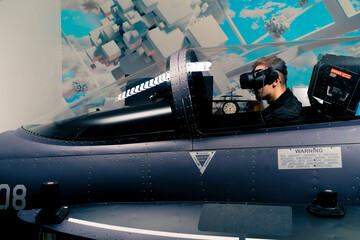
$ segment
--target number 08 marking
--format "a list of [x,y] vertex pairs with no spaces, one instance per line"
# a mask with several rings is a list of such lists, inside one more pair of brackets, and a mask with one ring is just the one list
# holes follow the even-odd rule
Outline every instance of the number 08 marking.
[[[23,185],[16,185],[13,190],[12,195],[13,197],[12,201],[12,205],[15,210],[22,210],[25,208],[26,204],[26,198],[25,200],[27,189],[26,191],[26,187]],[[8,184],[0,184],[0,194],[1,192],[1,191],[5,191],[5,201],[2,205],[2,202],[0,202],[0,210],[5,210],[9,207],[10,201],[10,194],[11,190]]]

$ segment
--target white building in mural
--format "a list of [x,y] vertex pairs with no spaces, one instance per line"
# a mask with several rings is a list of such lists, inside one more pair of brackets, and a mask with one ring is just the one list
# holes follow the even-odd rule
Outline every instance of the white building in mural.
[[142,69],[151,64],[159,61],[182,49],[190,47],[211,47],[223,45],[228,39],[211,13],[207,13],[208,5],[206,2],[198,1],[196,5],[189,6],[188,1],[182,0],[156,1],[158,0],[141,0],[134,2],[130,0],[114,0],[113,3],[109,2],[99,7],[105,18],[101,22],[103,26],[90,32],[90,39],[92,47],[85,51],[93,63],[92,67],[95,68],[97,62],[110,66],[118,66],[112,72],[115,79],[120,79],[127,74],[131,74]]

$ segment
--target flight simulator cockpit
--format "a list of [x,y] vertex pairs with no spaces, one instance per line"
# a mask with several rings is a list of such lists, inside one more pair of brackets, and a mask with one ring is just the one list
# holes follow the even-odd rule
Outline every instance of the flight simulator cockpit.
[[[311,111],[303,111],[318,116],[327,116],[333,118],[340,116],[355,116],[360,97],[359,77],[360,73],[360,59],[352,56],[339,56],[339,54],[327,54],[329,47],[341,42],[346,42],[351,45],[352,38],[339,38],[327,40],[307,40],[282,43],[270,43],[250,45],[228,46],[212,48],[186,49],[172,55],[166,59],[114,83],[83,98],[43,121],[24,127],[28,131],[41,136],[74,141],[95,141],[99,140],[138,141],[140,136],[148,139],[170,139],[180,137],[194,137],[218,132],[246,129],[250,126],[264,127],[256,120],[263,109],[267,107],[266,102],[260,102],[256,99],[252,90],[241,86],[240,75],[252,70],[252,63],[261,56],[280,56],[290,67],[292,62],[298,64],[297,58],[304,56],[294,54],[312,50],[320,56],[314,67],[310,66],[304,74],[308,74],[309,83],[307,89],[310,105],[303,104],[304,109],[311,107]],[[288,82],[294,86],[296,82],[289,73]],[[295,123],[299,124],[301,118]]]

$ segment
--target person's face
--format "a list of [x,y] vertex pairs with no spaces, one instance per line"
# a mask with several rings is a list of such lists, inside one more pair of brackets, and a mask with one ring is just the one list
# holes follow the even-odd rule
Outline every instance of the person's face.
[[[261,93],[262,95],[262,99],[265,100],[269,100],[274,92],[272,84],[265,84],[263,88],[255,89],[254,88],[256,99],[259,100],[261,99]],[[256,70],[263,69],[267,69],[267,67],[263,65],[259,65],[254,69]]]

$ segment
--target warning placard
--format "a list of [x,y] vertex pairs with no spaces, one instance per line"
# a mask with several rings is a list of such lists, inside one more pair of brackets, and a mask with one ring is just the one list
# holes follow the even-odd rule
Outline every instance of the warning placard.
[[314,148],[302,148],[282,149],[278,149],[278,170],[293,169],[306,169],[329,168],[342,168],[341,147],[316,147]]

